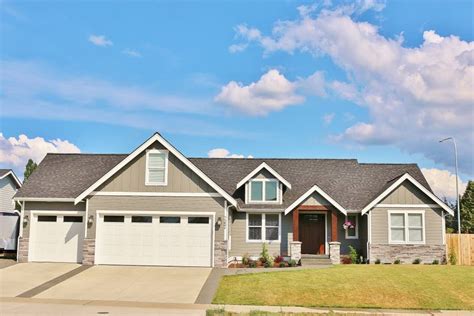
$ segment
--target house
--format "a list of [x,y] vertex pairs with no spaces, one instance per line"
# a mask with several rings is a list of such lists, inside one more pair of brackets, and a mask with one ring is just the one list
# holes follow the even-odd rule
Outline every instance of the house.
[[396,258],[408,263],[418,257],[424,262],[443,259],[445,252],[445,215],[453,211],[436,197],[416,164],[369,164],[350,159],[255,159],[187,158],[157,132],[130,154],[48,154],[16,195],[15,200],[22,204],[19,261],[81,262],[85,264],[104,264],[225,267],[245,254],[258,257],[264,243],[268,244],[269,252],[298,260],[303,255],[328,255],[333,263],[339,263],[341,254],[346,254],[350,244],[371,261],[393,262]]
[[12,250],[16,250],[18,231],[18,213],[15,209],[15,205],[13,201],[13,197],[17,191],[21,186],[21,182],[11,169],[0,169],[0,249],[9,251]]

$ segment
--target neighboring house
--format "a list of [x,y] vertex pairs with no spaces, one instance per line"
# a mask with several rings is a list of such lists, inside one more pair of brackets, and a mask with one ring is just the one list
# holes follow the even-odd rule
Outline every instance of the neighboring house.
[[[19,261],[42,261],[81,262],[85,264],[111,264],[224,267],[243,255],[258,256],[265,242],[271,253],[298,259],[303,255],[329,255],[333,263],[339,263],[340,254],[347,254],[350,244],[366,258],[391,262],[398,258],[407,263],[418,257],[425,262],[443,259],[445,252],[444,222],[446,213],[452,214],[452,210],[436,197],[416,164],[368,164],[349,159],[258,159],[186,158],[157,132],[130,154],[48,154],[14,198],[22,205],[22,218]],[[342,227],[346,221],[354,224],[346,230]]]
[[15,205],[13,201],[13,197],[21,186],[21,181],[16,176],[14,172],[10,169],[0,169],[0,249],[7,250],[16,250],[18,234],[18,213],[15,209]]

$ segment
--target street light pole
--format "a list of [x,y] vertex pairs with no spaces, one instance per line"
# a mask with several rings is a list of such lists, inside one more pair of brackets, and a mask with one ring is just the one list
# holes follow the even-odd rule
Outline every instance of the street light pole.
[[456,183],[456,191],[457,211],[458,230],[458,234],[461,234],[461,227],[460,210],[460,206],[459,195],[458,184],[459,180],[458,175],[458,160],[457,147],[456,142],[454,137],[449,137],[439,141],[440,143],[448,140],[452,140],[454,145],[455,159],[455,163]]

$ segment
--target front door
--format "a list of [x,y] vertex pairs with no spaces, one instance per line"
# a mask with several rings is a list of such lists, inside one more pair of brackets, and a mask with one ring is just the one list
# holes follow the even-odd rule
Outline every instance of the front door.
[[325,214],[300,214],[299,223],[299,241],[302,241],[301,248],[301,254],[325,254]]

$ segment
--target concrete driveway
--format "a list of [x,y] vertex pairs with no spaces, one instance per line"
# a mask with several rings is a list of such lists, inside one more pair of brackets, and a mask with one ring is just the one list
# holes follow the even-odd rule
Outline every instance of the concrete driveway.
[[14,297],[43,284],[49,281],[75,269],[80,265],[76,264],[42,263],[20,263],[1,269],[0,270],[0,297]]
[[62,299],[116,301],[150,302],[163,303],[194,303],[203,285],[211,272],[211,268],[190,268],[182,267],[178,268],[166,267],[110,266],[94,266],[62,282],[35,296],[35,298]]

